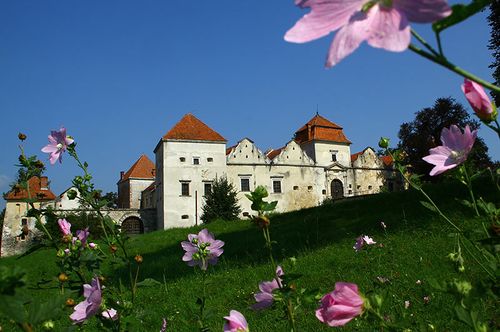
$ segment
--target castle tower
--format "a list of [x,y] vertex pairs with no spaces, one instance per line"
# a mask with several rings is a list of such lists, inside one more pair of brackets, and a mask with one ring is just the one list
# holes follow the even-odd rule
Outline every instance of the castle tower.
[[204,193],[210,189],[215,177],[226,175],[226,141],[223,137],[193,115],[188,113],[164,135],[157,145],[154,151],[156,156],[156,198],[158,229],[164,229],[176,227],[188,227],[200,223]]
[[141,208],[141,193],[153,183],[155,179],[155,165],[144,153],[130,168],[127,172],[120,174],[120,179],[117,184],[118,186],[118,208],[128,208],[137,209]]

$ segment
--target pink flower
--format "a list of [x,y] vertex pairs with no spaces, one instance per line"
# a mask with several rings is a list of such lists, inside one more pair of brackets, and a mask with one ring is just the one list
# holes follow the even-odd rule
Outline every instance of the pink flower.
[[252,306],[252,309],[257,310],[263,309],[267,308],[271,306],[273,302],[273,292],[274,290],[282,287],[282,280],[281,278],[284,274],[283,270],[281,266],[277,266],[276,273],[276,277],[271,281],[265,281],[260,283],[259,286],[260,292],[255,294],[254,297],[257,303]]
[[160,332],[166,332],[167,326],[167,320],[164,318],[163,317],[162,326]]
[[429,23],[443,18],[451,14],[451,10],[446,0],[403,0],[381,1],[357,0],[295,0],[296,4],[302,8],[311,7],[311,12],[303,16],[285,35],[285,41],[300,43],[308,42],[326,36],[331,32],[340,29],[336,35],[330,47],[326,62],[326,67],[332,67],[354,51],[364,40],[373,47],[385,49],[389,51],[400,52],[406,50],[410,43],[411,35],[409,21],[419,23]]
[[468,79],[464,79],[464,82],[461,87],[464,94],[477,116],[483,121],[487,123],[494,121],[497,117],[498,113],[496,107],[490,100],[488,96],[481,85]]
[[226,321],[225,325],[224,323],[223,331],[226,332],[247,332],[249,331],[247,322],[244,316],[239,312],[235,310],[231,310],[229,316],[225,316],[224,318]]
[[99,310],[102,300],[102,296],[101,289],[99,281],[97,277],[91,280],[91,284],[83,284],[84,294],[85,300],[81,302],[74,307],[74,312],[70,317],[74,322],[76,324],[84,322],[87,319],[95,315]]
[[117,311],[115,309],[111,308],[111,309],[104,310],[101,314],[104,318],[108,319],[113,320],[113,321],[118,319]]
[[359,292],[356,284],[341,282],[336,282],[334,291],[325,295],[321,300],[321,307],[316,310],[316,317],[322,322],[330,326],[340,326],[344,325],[363,312],[363,300]]
[[78,230],[76,231],[76,235],[77,239],[81,241],[82,245],[82,247],[85,246],[88,237],[90,233],[88,230],[89,228],[87,227],[86,229],[82,230]]
[[371,237],[364,235],[364,236],[362,235],[357,238],[356,237],[356,242],[353,248],[357,252],[359,252],[364,246],[365,245],[369,245],[376,244],[376,243]]
[[67,236],[67,235],[71,234],[71,223],[70,223],[65,219],[59,219],[58,222],[59,228],[63,236]]
[[206,270],[208,268],[208,264],[214,265],[218,262],[218,258],[223,252],[224,241],[219,240],[215,240],[214,235],[206,229],[204,229],[197,234],[188,234],[188,241],[183,241],[181,244],[182,248],[186,251],[182,259],[184,261],[190,266],[194,266],[198,265],[202,270]]
[[51,134],[48,136],[49,144],[42,148],[41,151],[45,153],[50,153],[49,160],[53,166],[57,161],[62,162],[62,153],[66,150],[67,146],[72,144],[74,141],[72,138],[66,135],[66,129],[62,126],[59,131],[51,131]]
[[93,243],[95,242],[90,242],[88,245],[90,249],[94,249],[97,248],[97,244]]
[[441,141],[443,145],[429,150],[430,154],[422,159],[431,164],[436,166],[428,173],[432,176],[440,174],[447,170],[455,167],[465,161],[472,148],[476,138],[477,130],[471,131],[468,125],[465,128],[464,132],[462,133],[461,129],[455,125],[453,125],[449,128],[443,128],[441,135]]

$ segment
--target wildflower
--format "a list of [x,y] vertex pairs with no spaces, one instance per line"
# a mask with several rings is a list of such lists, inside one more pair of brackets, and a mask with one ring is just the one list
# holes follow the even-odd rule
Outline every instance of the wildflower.
[[424,304],[428,304],[430,301],[430,296],[424,296],[423,299]]
[[422,282],[419,278],[416,282],[417,285],[421,285],[422,283]]
[[90,249],[95,249],[97,248],[97,244],[93,242],[90,242],[88,245]]
[[64,253],[67,255],[71,255],[69,254],[71,253],[69,248],[65,248],[67,249],[64,249]]
[[443,145],[430,149],[430,155],[423,157],[422,159],[431,164],[436,166],[428,173],[432,176],[440,174],[447,170],[455,167],[465,161],[472,148],[476,138],[477,130],[471,131],[467,124],[463,133],[459,127],[453,124],[450,128],[443,128],[441,135],[441,141]]
[[380,283],[384,284],[390,282],[390,281],[387,277],[381,276],[377,276],[376,278]]
[[102,312],[101,314],[104,318],[112,320],[117,320],[118,318],[117,311],[115,309],[111,308],[112,309],[107,309]]
[[223,252],[224,241],[219,240],[215,240],[214,236],[207,229],[203,229],[197,234],[188,234],[188,241],[183,241],[181,244],[182,248],[186,251],[182,259],[184,261],[190,266],[194,266],[198,265],[202,270],[206,270],[208,268],[208,264],[214,265],[218,262],[218,258]]
[[85,300],[80,303],[74,307],[74,312],[70,317],[74,322],[76,324],[84,322],[84,321],[97,313],[100,307],[102,300],[101,286],[100,285],[99,280],[96,276],[91,282],[91,284],[83,284]]
[[87,227],[86,229],[82,230],[77,230],[76,233],[76,238],[81,241],[82,246],[85,246],[88,237],[90,233],[88,230],[89,228]]
[[52,165],[54,165],[58,159],[61,164],[62,160],[62,154],[67,148],[67,146],[71,145],[74,141],[72,138],[66,135],[66,129],[62,126],[59,131],[51,131],[51,134],[48,136],[49,144],[42,148],[41,151],[45,153],[50,153],[49,160]]
[[371,237],[364,235],[366,236],[361,235],[356,239],[356,243],[353,247],[357,253],[358,252],[362,249],[364,245],[369,245],[376,244],[376,243]]
[[223,331],[226,332],[247,332],[249,331],[247,322],[244,316],[239,312],[235,310],[231,310],[229,316],[225,316],[224,318],[226,321],[225,325],[224,323]]
[[363,311],[363,307],[364,301],[358,290],[357,285],[352,283],[336,282],[334,291],[325,295],[321,300],[321,307],[316,310],[316,316],[321,322],[331,326],[340,326],[344,325],[357,316],[359,316]]
[[405,300],[404,303],[405,310],[406,309],[408,309],[409,308],[411,304],[409,300]]
[[135,260],[137,264],[141,264],[143,261],[143,257],[141,255],[137,255],[134,257],[134,261]]
[[380,223],[381,227],[385,230],[387,229],[387,225],[382,221]]
[[260,292],[254,295],[254,299],[258,302],[252,306],[252,309],[257,310],[264,309],[271,306],[273,302],[273,292],[274,290],[282,287],[282,280],[281,278],[284,274],[283,270],[281,266],[277,266],[276,273],[276,277],[271,281],[262,281],[259,285]]
[[160,332],[166,332],[167,324],[167,322],[165,318],[163,318],[162,326]]
[[65,219],[59,219],[58,222],[59,228],[63,236],[68,236],[66,235],[71,234],[71,224]]
[[326,36],[331,32],[340,29],[334,38],[327,54],[326,67],[332,67],[354,51],[363,41],[367,41],[370,46],[396,52],[400,52],[406,50],[410,44],[411,36],[409,21],[419,23],[430,23],[443,18],[451,14],[451,10],[446,0],[378,0],[374,1],[364,0],[295,0],[296,4],[303,8],[310,7],[312,11],[305,15],[288,31],[284,37],[287,42],[304,43]]
[[491,101],[481,85],[468,79],[464,79],[464,82],[461,87],[464,94],[479,119],[487,123],[494,121],[497,117],[498,113],[495,104]]
[[114,253],[118,250],[118,247],[114,244],[113,243],[110,247],[110,249],[111,253],[115,254]]

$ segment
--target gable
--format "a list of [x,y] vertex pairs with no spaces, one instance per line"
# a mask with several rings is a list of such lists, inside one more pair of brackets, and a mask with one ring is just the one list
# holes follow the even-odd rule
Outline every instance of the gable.
[[233,163],[262,164],[268,164],[270,161],[262,152],[261,150],[257,148],[255,144],[249,138],[244,138],[233,147],[231,149],[227,155],[227,163],[229,164]]
[[268,155],[272,160],[273,164],[282,164],[305,165],[315,165],[314,161],[307,155],[297,142],[293,140],[289,142],[283,147],[277,151],[279,151],[272,159],[268,153]]

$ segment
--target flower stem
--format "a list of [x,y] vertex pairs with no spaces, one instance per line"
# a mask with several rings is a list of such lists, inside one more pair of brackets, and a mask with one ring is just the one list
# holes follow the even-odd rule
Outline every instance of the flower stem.
[[412,44],[410,44],[409,49],[415,53],[427,59],[448,69],[463,77],[467,78],[493,91],[500,92],[500,87],[499,87],[484,80],[455,65],[447,60],[444,56],[437,56],[433,54],[427,52],[423,50]]
[[476,201],[472,188],[472,184],[471,179],[467,171],[467,167],[464,165],[461,166],[464,172],[466,179],[467,187],[469,191],[475,211],[476,215],[479,216],[480,216],[477,205],[477,201]]
[[421,43],[433,54],[436,56],[442,56],[442,54],[438,53],[429,43],[418,34],[415,30],[411,29],[411,34]]
[[291,299],[288,299],[287,304],[287,314],[290,325],[291,330],[289,331],[293,332],[297,332],[298,331],[296,327],[295,317],[294,312],[293,304]]

